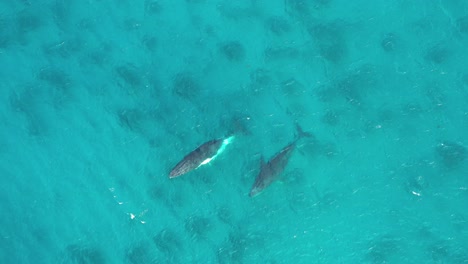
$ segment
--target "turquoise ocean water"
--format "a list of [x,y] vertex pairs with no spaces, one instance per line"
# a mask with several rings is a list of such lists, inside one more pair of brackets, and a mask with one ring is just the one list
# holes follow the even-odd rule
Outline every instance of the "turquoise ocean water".
[[[468,0],[388,0],[366,1],[330,0],[158,0],[0,0],[0,263],[413,263],[468,263]],[[249,197],[250,189],[260,169],[260,158],[270,159],[296,137],[295,123],[314,135],[299,141],[296,150],[279,179],[256,197]],[[185,155],[207,140],[224,137],[235,132],[235,140],[214,162],[173,180],[168,178],[169,171]]]

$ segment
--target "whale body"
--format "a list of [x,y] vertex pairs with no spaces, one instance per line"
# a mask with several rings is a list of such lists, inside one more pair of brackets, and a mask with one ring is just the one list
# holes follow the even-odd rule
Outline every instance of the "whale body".
[[296,124],[296,128],[298,132],[297,138],[291,143],[286,146],[282,149],[272,158],[271,158],[266,164],[262,156],[261,161],[260,172],[256,178],[254,183],[249,194],[250,197],[253,197],[257,195],[273,183],[284,170],[288,164],[289,160],[293,153],[296,146],[298,140],[304,137],[312,137],[312,134],[305,132]]
[[175,178],[194,170],[198,168],[203,165],[207,164],[217,157],[221,153],[224,151],[226,146],[231,143],[234,137],[231,136],[225,139],[216,139],[208,141],[201,145],[197,148],[188,154],[179,162],[175,166],[169,173],[169,178]]

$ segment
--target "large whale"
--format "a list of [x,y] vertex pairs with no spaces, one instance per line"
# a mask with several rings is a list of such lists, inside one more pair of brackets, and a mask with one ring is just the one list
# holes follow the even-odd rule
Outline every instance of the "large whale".
[[171,171],[168,178],[174,178],[180,176],[198,168],[203,165],[207,164],[216,158],[220,154],[224,151],[227,145],[231,143],[235,136],[231,136],[226,138],[220,139],[216,139],[206,142],[188,154],[179,162],[175,166]]
[[298,133],[295,140],[291,143],[286,146],[271,159],[267,162],[266,164],[262,156],[261,160],[260,171],[253,185],[249,194],[250,197],[253,197],[257,195],[274,182],[278,177],[284,170],[288,163],[290,158],[293,153],[297,143],[300,138],[307,137],[312,137],[312,134],[305,132],[296,124],[296,129]]

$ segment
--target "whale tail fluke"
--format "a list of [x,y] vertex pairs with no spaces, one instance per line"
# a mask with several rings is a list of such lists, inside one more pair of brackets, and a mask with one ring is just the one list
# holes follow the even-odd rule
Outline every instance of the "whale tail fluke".
[[296,133],[297,133],[296,137],[296,141],[303,138],[307,137],[308,138],[312,138],[315,136],[312,133],[303,131],[303,130],[299,124],[297,123],[295,124],[296,128]]

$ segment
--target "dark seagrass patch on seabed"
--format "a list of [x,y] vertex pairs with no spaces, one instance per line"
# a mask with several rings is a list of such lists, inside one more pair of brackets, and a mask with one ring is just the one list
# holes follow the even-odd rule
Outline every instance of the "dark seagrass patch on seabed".
[[314,24],[307,29],[310,35],[317,44],[318,50],[321,56],[327,60],[334,63],[338,63],[344,60],[347,55],[348,51],[347,43],[345,33],[345,27],[342,21],[327,22],[329,23]]
[[16,24],[16,28],[19,33],[25,33],[35,31],[42,27],[44,24],[43,17],[41,17],[41,13],[37,12],[34,10],[24,9],[16,14],[16,18],[15,20]]
[[141,109],[136,108],[132,108],[130,109],[122,109],[117,112],[117,114],[120,126],[131,130],[135,132],[139,132],[142,128],[142,121],[143,123],[146,117],[145,114]]
[[130,63],[126,63],[116,67],[115,66],[115,70],[117,74],[124,83],[124,84],[134,88],[137,88],[142,85],[143,82],[142,77],[141,70],[136,66]]
[[87,246],[83,245],[73,244],[68,246],[65,250],[65,260],[67,260],[67,263],[86,264],[102,264],[107,263],[105,257],[103,253],[99,248]]
[[291,24],[289,22],[286,18],[278,16],[273,16],[268,18],[265,22],[265,27],[270,31],[276,35],[281,36],[290,32],[291,32],[292,28]]
[[455,23],[456,23],[456,27],[459,32],[463,34],[468,35],[468,15],[466,16],[464,16],[457,19]]
[[209,233],[213,228],[213,224],[211,220],[209,218],[201,216],[194,215],[189,217],[185,220],[185,230],[189,233],[192,238],[197,239],[206,239]]
[[299,96],[303,97],[307,95],[308,90],[305,85],[304,85],[299,81],[295,78],[293,77],[288,79],[287,79],[281,83],[282,92],[287,96]]
[[68,74],[62,70],[58,68],[52,68],[48,67],[40,70],[37,76],[38,79],[43,81],[45,82],[58,91],[62,92],[63,93],[68,93],[70,89],[71,85],[71,80]]
[[143,242],[141,243],[136,245],[128,249],[125,253],[125,263],[136,264],[152,264],[163,263],[152,254],[151,255],[152,250],[149,244]]
[[218,46],[220,51],[229,61],[234,62],[238,62],[244,60],[246,53],[245,47],[238,41],[229,41],[222,43]]
[[322,102],[329,103],[343,101],[353,106],[355,110],[361,110],[365,109],[365,100],[370,97],[375,88],[378,87],[378,83],[380,79],[380,73],[376,67],[376,66],[369,64],[364,64],[349,72],[342,77],[334,80],[331,84],[319,87],[316,92],[317,96]]
[[333,110],[328,110],[322,115],[321,119],[322,123],[323,123],[330,126],[335,126],[339,124],[340,119],[340,115],[337,111]]
[[244,259],[251,254],[257,254],[262,251],[265,246],[265,238],[255,233],[246,232],[246,230],[236,229],[229,232],[228,240],[221,244],[217,249],[216,255],[219,263],[243,263]]
[[153,52],[157,51],[158,43],[158,41],[156,37],[152,35],[145,35],[144,37],[143,35],[141,42],[143,46],[147,49],[149,50],[147,51]]
[[161,252],[167,255],[165,256],[176,257],[178,254],[178,252],[183,252],[184,248],[182,240],[179,234],[169,229],[164,229],[161,231],[153,237],[153,241],[156,246],[160,252]]
[[425,54],[424,59],[430,62],[437,64],[441,64],[445,62],[451,57],[452,53],[452,51],[448,48],[447,44],[439,43],[434,45],[427,50]]
[[29,135],[34,136],[42,136],[47,134],[49,130],[49,120],[44,112],[43,105],[47,103],[44,99],[44,94],[43,89],[36,87],[27,85],[20,91],[13,92],[10,97],[10,104],[12,111],[23,115],[27,123],[26,127]]
[[101,46],[94,49],[89,49],[85,55],[84,54],[82,61],[80,62],[88,67],[94,66],[98,68],[104,69],[110,61],[112,57],[112,53],[113,49],[111,45],[107,43],[105,43],[101,45]]
[[426,250],[427,255],[435,262],[432,263],[445,263],[449,264],[468,263],[468,254],[465,252],[468,252],[466,246],[455,242],[457,240],[450,239],[444,240],[440,239],[436,239],[433,241],[431,241]]
[[273,83],[273,79],[271,72],[266,69],[262,68],[258,68],[253,70],[252,70],[249,75],[250,78],[249,87],[252,92],[256,94],[268,89]]
[[201,93],[202,89],[199,83],[194,77],[192,73],[186,72],[180,72],[173,77],[172,82],[172,92],[178,96],[185,99],[189,100],[193,100]]
[[442,143],[438,144],[435,150],[438,157],[444,166],[449,169],[453,169],[459,166],[464,163],[468,155],[466,147],[458,143],[453,142],[449,141],[443,141]]
[[78,36],[70,36],[59,42],[54,42],[44,45],[42,49],[46,57],[57,57],[68,58],[73,57],[77,54],[83,50],[85,44],[82,38]]
[[312,4],[310,0],[285,0],[285,9],[287,14],[293,18],[298,20],[305,21],[313,14],[311,11],[311,7],[310,5]]
[[371,240],[367,246],[366,244],[367,251],[364,258],[365,261],[371,263],[387,263],[392,262],[393,257],[401,253],[401,247],[399,239],[389,235],[384,235]]
[[10,24],[5,18],[1,17],[1,13],[0,16],[0,28],[2,28],[2,30],[0,32],[0,49],[3,49],[9,47],[13,42],[13,35],[12,30]]
[[225,206],[221,206],[217,208],[216,215],[219,220],[224,223],[228,225],[232,225],[234,220],[233,218],[234,216],[231,209],[226,205]]

